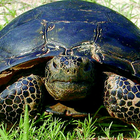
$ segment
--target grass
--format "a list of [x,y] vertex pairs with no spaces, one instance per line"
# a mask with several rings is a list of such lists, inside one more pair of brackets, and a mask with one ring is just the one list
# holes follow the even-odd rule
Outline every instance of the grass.
[[[69,120],[62,120],[62,118],[54,117],[50,115],[51,116],[45,116],[42,118],[38,120],[38,124],[32,120],[29,121],[28,116],[28,111],[27,106],[24,117],[24,118],[21,117],[19,125],[19,127],[13,128],[7,132],[5,126],[4,128],[3,124],[1,125],[2,127],[0,130],[1,139],[4,140],[12,140],[10,139],[19,140],[72,140],[76,139],[81,140],[95,139],[95,137],[101,139],[105,139],[106,136],[109,140],[111,137],[111,132],[110,134],[111,128],[112,127],[114,127],[112,121],[109,125],[109,127],[105,127],[101,126],[103,124],[100,124],[100,126],[99,128],[98,120],[90,116],[90,115],[82,121],[78,119],[77,120],[73,119]],[[99,136],[97,136],[96,131],[100,131],[100,127],[102,129],[104,134],[103,137]],[[121,133],[116,136],[118,140],[124,135]],[[134,135],[136,138],[140,133],[138,132],[139,134],[132,134],[132,138]],[[138,131],[137,129],[136,129],[135,127],[136,131]],[[118,127],[120,127],[119,124]],[[122,127],[124,128],[125,127],[121,126]]]
[[[125,138],[126,137],[131,137],[134,139],[139,139],[140,137],[140,132],[134,125],[130,126],[123,123],[118,120],[110,118],[109,116],[98,116],[100,111],[104,110],[103,106],[99,110],[98,109],[94,116],[91,117],[90,114],[87,118],[83,119],[65,119],[57,117],[51,116],[53,115],[46,116],[42,115],[37,121],[31,120],[29,120],[28,115],[28,108],[26,107],[24,118],[21,117],[20,122],[18,127],[12,128],[8,131],[6,131],[6,126],[5,124],[1,124],[0,135],[1,135],[0,140],[9,140],[13,139],[18,140],[69,140],[81,139],[79,140],[102,139],[112,139],[121,140]],[[20,14],[19,10],[20,11],[24,12],[24,11],[28,10],[37,6],[36,2],[33,5],[21,2],[14,0],[0,0],[0,8],[4,8],[0,14],[1,17],[3,22],[0,25],[0,29],[1,29],[9,23],[9,22]],[[135,8],[134,4],[135,6],[136,4],[139,9],[140,7],[140,0],[138,1],[134,0],[130,0],[130,5],[126,3],[119,5],[121,4],[113,4],[111,0],[101,0],[101,4],[111,8],[121,13],[129,19],[133,21],[137,26],[139,26],[138,21],[140,16],[139,13],[134,14],[133,12]],[[40,4],[45,4],[46,2],[42,0]],[[19,4],[20,2],[20,7],[17,8],[17,3]],[[95,0],[86,0],[88,1],[95,2]],[[134,21],[132,20],[135,19]]]
[[128,129],[126,125],[120,125],[116,124],[112,121],[111,123],[100,123],[100,121],[96,118],[90,116],[90,115],[82,121],[78,119],[73,119],[69,120],[56,117],[49,115],[47,116],[43,115],[37,120],[39,121],[30,120],[29,122],[28,114],[28,110],[26,105],[25,115],[24,113],[24,118],[21,117],[20,122],[18,127],[14,128],[12,128],[8,131],[6,131],[6,127],[2,124],[1,123],[0,134],[1,135],[0,140],[50,140],[85,140],[104,139],[102,140],[108,139],[112,139],[121,140],[125,134],[121,133],[115,134],[114,136],[112,135],[113,131],[111,131],[116,129],[114,128],[120,128],[125,131],[127,135],[128,134],[135,139],[140,138],[140,131],[134,126],[135,131],[132,131],[132,129]]

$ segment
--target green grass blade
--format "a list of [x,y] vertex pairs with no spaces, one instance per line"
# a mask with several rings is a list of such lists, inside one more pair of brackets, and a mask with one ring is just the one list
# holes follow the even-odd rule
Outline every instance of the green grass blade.
[[24,127],[23,140],[28,140],[28,136],[29,128],[29,119],[28,110],[28,106],[26,104],[25,108],[24,121]]
[[6,133],[1,129],[0,130],[0,134],[3,140],[8,140]]

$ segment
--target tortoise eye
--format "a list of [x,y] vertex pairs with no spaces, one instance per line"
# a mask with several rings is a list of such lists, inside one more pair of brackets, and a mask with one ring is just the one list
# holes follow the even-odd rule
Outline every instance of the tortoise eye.
[[53,67],[57,69],[58,67],[56,63],[54,61],[53,63]]

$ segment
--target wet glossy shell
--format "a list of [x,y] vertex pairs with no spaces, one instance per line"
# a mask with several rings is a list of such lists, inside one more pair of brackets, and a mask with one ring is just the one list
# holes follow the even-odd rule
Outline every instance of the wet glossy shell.
[[[65,54],[71,54],[79,56],[86,56],[94,61],[96,61],[102,64],[107,64],[109,68],[114,71],[119,69],[122,75],[127,72],[131,75],[136,76],[139,80],[140,74],[140,30],[132,23],[127,19],[121,15],[112,10],[97,4],[81,1],[74,0],[70,1],[64,1],[56,2],[41,6],[34,9],[23,14],[15,19],[3,29],[0,33],[0,69],[1,73],[0,78],[5,79],[6,75],[8,77],[6,83],[13,75],[14,71],[31,67],[41,60],[41,58],[45,58],[52,57],[56,55]],[[7,72],[3,72],[8,69],[11,69]],[[28,62],[32,60],[32,63],[28,63]],[[23,66],[20,66],[24,64],[22,63],[27,63]],[[1,86],[4,83],[0,83]],[[16,68],[12,67],[16,66]]]

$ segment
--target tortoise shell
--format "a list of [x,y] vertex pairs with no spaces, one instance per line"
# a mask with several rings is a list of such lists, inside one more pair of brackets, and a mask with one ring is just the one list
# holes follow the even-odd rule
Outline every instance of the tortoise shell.
[[134,24],[124,17],[116,12],[110,9],[105,7],[98,4],[81,1],[63,1],[59,2],[56,2],[41,6],[27,12],[19,16],[6,26],[0,33],[0,66],[1,76],[0,85],[7,83],[12,77],[15,72],[20,69],[26,69],[35,65],[41,61],[51,58],[58,55],[65,54],[71,54],[79,56],[85,56],[94,61],[104,64],[108,65],[108,69],[109,68],[114,71],[120,69],[122,74],[128,71],[129,75],[134,75],[136,79],[140,79],[140,46],[140,31]]

